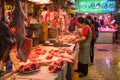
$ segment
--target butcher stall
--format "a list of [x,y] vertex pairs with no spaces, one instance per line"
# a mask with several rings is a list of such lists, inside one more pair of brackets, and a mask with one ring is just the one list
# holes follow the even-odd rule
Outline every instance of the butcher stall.
[[8,73],[2,77],[0,79],[11,80],[51,80],[68,80],[72,79],[72,66],[74,63],[77,52],[75,49],[75,44],[71,43],[72,40],[76,38],[76,36],[74,35],[67,35],[59,37],[59,42],[56,42],[57,39],[53,40],[49,40],[44,43],[33,47],[30,54],[28,55],[24,55],[27,57],[27,61],[25,62],[21,61],[18,56],[17,54],[16,47],[13,48],[10,53],[11,60],[13,63],[13,70],[9,73]]

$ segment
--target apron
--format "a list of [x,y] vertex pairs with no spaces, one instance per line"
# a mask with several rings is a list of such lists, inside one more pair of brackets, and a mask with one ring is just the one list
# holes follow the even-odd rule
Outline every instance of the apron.
[[[86,35],[86,40],[83,41],[79,43],[79,48],[78,61],[84,64],[88,64],[89,63],[90,53],[90,44],[92,37],[92,33],[90,27],[88,25],[89,31],[87,37]],[[83,36],[81,34],[82,30],[82,28],[79,33],[79,37]]]

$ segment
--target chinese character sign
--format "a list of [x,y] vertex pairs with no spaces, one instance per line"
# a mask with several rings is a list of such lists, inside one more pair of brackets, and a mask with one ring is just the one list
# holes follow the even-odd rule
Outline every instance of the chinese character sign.
[[113,13],[115,11],[116,7],[116,0],[77,0],[77,8],[80,13]]

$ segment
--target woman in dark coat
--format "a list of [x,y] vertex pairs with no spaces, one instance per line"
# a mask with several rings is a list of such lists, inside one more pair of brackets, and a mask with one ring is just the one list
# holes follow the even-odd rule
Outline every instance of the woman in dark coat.
[[8,25],[3,21],[1,21],[0,24],[0,60],[3,60],[3,62],[7,62],[9,59],[9,53],[11,48],[15,41],[14,40],[13,34],[12,33]]

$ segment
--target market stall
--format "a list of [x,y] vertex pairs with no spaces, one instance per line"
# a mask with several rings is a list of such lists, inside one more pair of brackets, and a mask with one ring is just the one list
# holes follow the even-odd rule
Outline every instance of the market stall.
[[[6,75],[2,77],[1,78],[1,79],[5,79],[7,80],[11,79],[14,80],[12,79],[17,80],[17,79],[24,80],[28,79],[37,80],[50,80],[48,79],[55,80],[67,80],[66,75],[67,75],[67,71],[68,65],[70,68],[68,69],[72,69],[72,66],[69,65],[71,62],[68,62],[70,61],[66,58],[67,59],[63,58],[64,62],[64,63],[61,68],[60,70],[53,72],[51,72],[48,68],[50,67],[48,63],[50,63],[58,60],[58,57],[55,57],[55,56],[51,59],[46,59],[47,55],[48,56],[47,54],[52,50],[59,50],[57,49],[61,47],[58,47],[46,46],[38,45],[40,46],[35,46],[40,49],[41,48],[42,50],[46,50],[46,54],[44,55],[40,55],[38,56],[40,57],[36,58],[37,60],[35,60],[34,61],[35,57],[31,59],[33,59],[34,63],[35,62],[38,60],[38,63],[39,61],[41,66],[40,67],[40,68],[32,72],[33,71],[27,71],[21,72],[19,71],[14,73],[8,77],[5,77],[8,75]],[[74,44],[70,44],[69,43],[70,47],[62,47],[60,48],[66,49],[70,51],[72,50],[73,52],[73,49],[75,45]],[[10,54],[12,57],[12,59],[15,53],[15,50],[12,50]],[[71,57],[74,57],[75,59],[76,53],[75,51],[74,53],[72,52]],[[20,64],[25,64],[29,63],[29,59],[26,63],[22,62],[20,62],[17,66]],[[17,63],[19,62],[15,62],[18,60],[14,61],[13,62],[13,67],[15,64],[15,68],[16,68],[16,63]],[[15,70],[14,68],[13,72],[17,70],[16,69]],[[64,52],[63,50],[60,52]],[[10,75],[12,73],[11,71]],[[38,54],[38,51],[37,52]]]
[[[9,54],[10,54],[10,60],[8,61],[11,61],[10,65],[12,65],[11,69],[10,69],[9,73],[5,73],[7,72],[6,67],[10,67],[9,66],[6,62],[3,70],[4,74],[0,79],[5,80],[22,80],[26,79],[39,80],[50,80],[48,79],[55,80],[67,80],[72,79],[72,72],[71,74],[72,65],[75,60],[76,53],[73,49],[75,45],[76,44],[72,44],[72,42],[76,37],[76,35],[71,35],[73,34],[67,35],[61,34],[58,32],[64,33],[65,29],[66,31],[65,22],[65,18],[68,14],[62,10],[63,5],[60,5],[63,4],[64,4],[64,9],[66,5],[66,1],[64,2],[61,0],[60,4],[56,1],[56,2],[52,4],[55,6],[52,6],[50,5],[53,9],[50,13],[52,13],[50,15],[54,15],[53,17],[50,16],[50,20],[49,20],[45,22],[41,22],[41,24],[37,23],[36,22],[37,19],[34,19],[34,23],[33,25],[30,21],[24,20],[29,17],[24,13],[23,6],[21,0],[16,0],[15,3],[15,7],[13,11],[12,18],[13,19],[11,23],[11,32],[15,35],[16,43],[12,47]],[[49,32],[50,38],[55,38],[54,40],[50,40],[50,42],[47,35],[46,37],[45,33],[48,35],[48,31],[44,29],[41,29],[45,26],[43,25],[48,25],[46,26],[47,28],[50,26]],[[48,5],[47,7],[52,3],[47,0],[49,2],[43,3],[39,2],[35,2],[35,5],[39,4],[44,6]],[[45,42],[41,44],[39,44],[39,42],[44,39],[45,37],[46,39],[42,42]],[[26,1],[30,4],[32,4],[31,0]],[[38,42],[38,44],[36,46],[35,44],[37,40]],[[28,24],[27,26],[23,23],[25,22]],[[31,5],[30,8],[32,7],[33,10],[33,5]],[[58,7],[54,8],[53,7],[57,6]],[[52,29],[56,31],[55,32],[53,31],[52,30]],[[59,5],[56,5],[56,3],[59,4]],[[35,13],[31,14],[34,15],[34,14]],[[67,18],[66,22],[68,20]],[[30,11],[26,12],[27,13]],[[37,16],[39,19],[38,15]],[[52,26],[49,25],[51,24]],[[26,34],[27,32],[27,36]],[[29,35],[30,33],[30,37]],[[60,38],[59,36],[60,34]]]
[[99,31],[99,36],[96,41],[96,43],[108,43],[112,44],[113,43],[116,30],[115,29],[105,28],[100,28]]
[[[83,14],[83,16],[90,15],[94,18],[96,18],[96,22],[100,25],[98,26],[99,28],[99,36],[96,41],[96,43],[113,43],[113,38],[116,31],[114,28],[115,27],[111,27],[111,23],[113,19],[112,13],[113,14],[115,12],[116,8],[116,1],[114,0],[110,1],[112,0],[108,0],[101,2],[103,1],[91,0],[93,1],[89,0],[83,0],[85,1],[78,0],[77,5],[79,13]],[[94,30],[98,31],[97,29]]]

